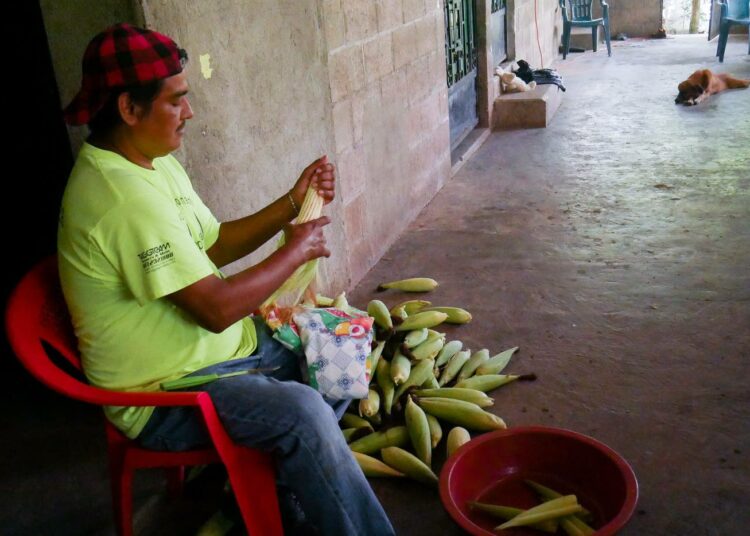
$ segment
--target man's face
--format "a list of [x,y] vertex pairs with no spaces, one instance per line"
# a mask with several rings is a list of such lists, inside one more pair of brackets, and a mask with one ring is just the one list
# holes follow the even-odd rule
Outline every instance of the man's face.
[[165,79],[160,92],[152,103],[151,108],[148,112],[142,111],[139,115],[137,123],[132,127],[140,152],[152,159],[167,155],[180,147],[186,121],[193,116],[192,109],[187,98],[188,86],[185,73],[183,72]]

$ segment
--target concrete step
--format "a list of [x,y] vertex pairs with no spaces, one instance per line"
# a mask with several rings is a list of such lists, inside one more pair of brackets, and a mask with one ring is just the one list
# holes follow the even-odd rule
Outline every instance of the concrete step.
[[528,128],[543,128],[549,125],[562,101],[563,91],[553,84],[538,85],[534,90],[520,93],[508,93],[497,96],[494,102],[493,119],[493,130]]

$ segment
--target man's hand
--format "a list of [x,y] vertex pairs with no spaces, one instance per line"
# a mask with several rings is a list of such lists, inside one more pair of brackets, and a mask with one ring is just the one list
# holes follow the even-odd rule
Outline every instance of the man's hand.
[[301,207],[308,187],[312,186],[324,200],[324,205],[329,203],[335,198],[335,166],[328,162],[326,154],[313,162],[304,169],[299,178],[291,190],[290,193],[294,200],[298,211]]
[[287,224],[284,229],[285,237],[285,247],[289,247],[299,255],[299,260],[301,264],[319,257],[330,257],[330,252],[327,247],[325,237],[323,233],[323,227],[331,222],[327,215],[322,217],[299,224]]

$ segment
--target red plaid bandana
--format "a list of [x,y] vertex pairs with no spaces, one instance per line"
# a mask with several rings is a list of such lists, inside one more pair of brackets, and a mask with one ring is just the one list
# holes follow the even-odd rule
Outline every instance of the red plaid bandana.
[[82,65],[82,80],[81,89],[64,111],[65,120],[68,124],[75,125],[87,124],[104,105],[112,90],[144,85],[150,82],[170,77],[182,71],[185,55],[172,39],[157,32],[132,26],[126,23],[119,23],[103,31],[92,39],[85,52]]

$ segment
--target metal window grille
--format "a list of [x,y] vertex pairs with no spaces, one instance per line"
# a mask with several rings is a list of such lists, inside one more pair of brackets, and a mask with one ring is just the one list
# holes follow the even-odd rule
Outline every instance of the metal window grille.
[[474,35],[474,15],[473,0],[445,0],[445,8],[444,12],[445,22],[445,43],[447,82],[449,88],[476,67],[477,61],[477,56]]

